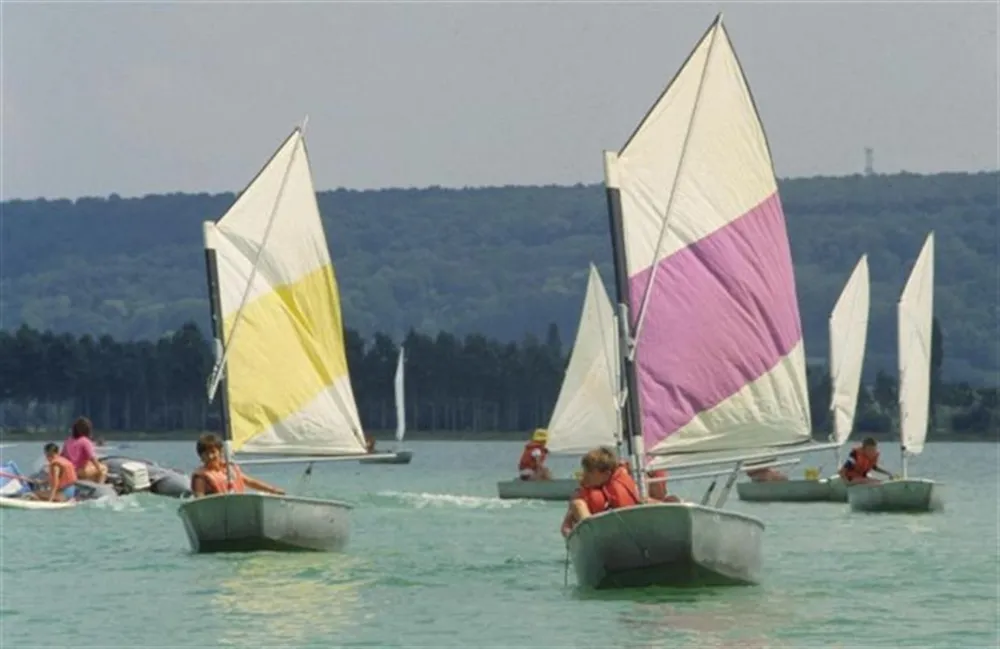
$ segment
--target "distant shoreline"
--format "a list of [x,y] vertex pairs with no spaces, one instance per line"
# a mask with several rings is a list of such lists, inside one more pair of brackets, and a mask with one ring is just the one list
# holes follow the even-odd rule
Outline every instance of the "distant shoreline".
[[[528,431],[498,431],[482,432],[460,431],[413,431],[407,433],[405,441],[451,441],[470,442],[527,441],[530,435]],[[108,442],[129,441],[194,441],[205,431],[188,431],[180,430],[159,432],[131,431],[98,431],[94,437]],[[65,436],[65,432],[11,430],[0,432],[0,443],[19,442],[36,442],[59,441]],[[966,434],[947,433],[928,438],[927,443],[950,442],[999,442],[1000,438],[996,433]],[[393,441],[394,431],[368,431],[376,440],[382,442]],[[898,440],[894,435],[886,433],[870,434],[881,442],[892,442]],[[865,435],[857,434],[852,436],[853,441],[860,441]],[[825,437],[817,437],[816,442],[826,442]]]

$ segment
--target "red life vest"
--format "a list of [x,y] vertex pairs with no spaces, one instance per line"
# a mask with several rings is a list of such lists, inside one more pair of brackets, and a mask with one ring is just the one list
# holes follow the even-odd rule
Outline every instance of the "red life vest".
[[[529,441],[525,446],[518,464],[518,471],[527,470],[538,471],[542,466],[547,456],[548,451],[544,443],[533,441]],[[532,454],[537,448],[542,454],[537,458]]]
[[573,499],[582,499],[586,504],[591,514],[597,514],[607,510],[623,508],[640,504],[640,500],[637,486],[625,466],[620,466],[615,469],[607,483],[600,487],[579,487]]
[[56,455],[50,460],[49,469],[49,478],[51,482],[54,477],[55,467],[60,466],[61,472],[57,484],[50,485],[56,490],[60,490],[73,484],[77,481],[78,477],[73,463],[68,459],[60,455]]
[[850,451],[850,456],[853,460],[853,464],[849,466],[844,466],[845,478],[849,481],[867,477],[869,472],[873,470],[878,463],[879,453],[876,451],[874,458],[870,458],[862,452],[862,447],[858,446]]
[[[648,483],[648,494],[651,499],[663,501],[667,496],[667,484],[665,480],[662,482]],[[667,478],[667,471],[663,469],[646,472],[649,478]]]
[[233,487],[230,491],[227,484],[228,480],[226,465],[217,470],[208,470],[203,467],[198,468],[192,475],[192,492],[195,477],[200,477],[204,479],[207,494],[242,493],[245,491],[245,483],[243,475],[238,465],[232,462],[233,483]]

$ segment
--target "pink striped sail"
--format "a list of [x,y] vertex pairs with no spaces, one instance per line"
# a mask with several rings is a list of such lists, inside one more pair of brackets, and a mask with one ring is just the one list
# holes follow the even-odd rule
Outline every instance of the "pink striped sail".
[[636,341],[636,361],[644,445],[648,453],[721,451],[779,446],[809,441],[811,429],[804,348],[790,248],[768,144],[749,89],[720,15],[620,153],[606,155],[608,186],[620,190],[626,258],[630,289],[630,318]]

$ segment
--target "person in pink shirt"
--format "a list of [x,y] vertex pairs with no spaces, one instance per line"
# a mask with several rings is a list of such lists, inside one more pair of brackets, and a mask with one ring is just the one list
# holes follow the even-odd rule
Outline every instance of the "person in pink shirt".
[[78,417],[72,426],[70,437],[65,440],[61,454],[71,462],[76,470],[78,479],[92,481],[98,483],[104,483],[109,469],[98,460],[95,448],[91,438],[93,426],[90,420],[85,417]]

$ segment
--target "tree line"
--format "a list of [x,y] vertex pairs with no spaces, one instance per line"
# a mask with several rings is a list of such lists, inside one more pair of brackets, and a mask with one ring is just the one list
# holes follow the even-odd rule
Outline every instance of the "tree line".
[[[520,342],[525,330],[544,338],[550,321],[566,332],[575,328],[591,262],[596,263],[609,288],[613,275],[603,186],[602,185],[319,191],[317,197],[337,275],[345,322],[369,339],[379,330],[399,341],[411,328],[434,335],[442,331]],[[827,356],[827,318],[859,255],[868,253],[871,276],[871,326],[866,365],[869,382],[878,368],[896,366],[895,303],[928,230],[936,231],[935,314],[947,323],[950,342],[945,374],[979,385],[993,385],[1000,366],[1000,346],[996,341],[998,241],[1000,218],[997,173],[906,174],[786,179],[779,182],[792,251],[803,332],[811,355]],[[98,336],[106,333],[120,340],[154,340],[192,320],[207,332],[209,324],[200,223],[221,216],[233,201],[234,194],[171,194],[130,198],[116,196],[3,202],[4,271],[0,283],[0,328],[20,326]]]
[[[53,430],[65,427],[78,414],[87,414],[99,430],[158,433],[182,430],[220,430],[218,403],[208,404],[205,383],[213,363],[213,345],[193,322],[155,341],[118,341],[109,336],[58,334],[22,326],[13,332],[0,331],[0,427],[9,430]],[[406,394],[407,428],[411,431],[521,431],[544,425],[551,414],[568,360],[557,325],[552,323],[543,339],[529,333],[520,342],[504,342],[475,333],[460,337],[444,332],[431,336],[411,330],[402,341],[406,352]],[[395,427],[393,382],[399,346],[386,334],[377,333],[368,340],[349,328],[344,337],[358,410],[365,430],[387,430]],[[951,433],[994,435],[1000,423],[997,387],[981,388],[963,382],[947,384],[941,381],[943,346],[940,330],[935,326],[933,361],[932,425],[940,435]],[[855,428],[858,433],[885,433],[898,429],[896,378],[881,370],[861,391]],[[826,366],[811,365],[808,377],[814,428],[820,433],[829,429],[830,378]]]

